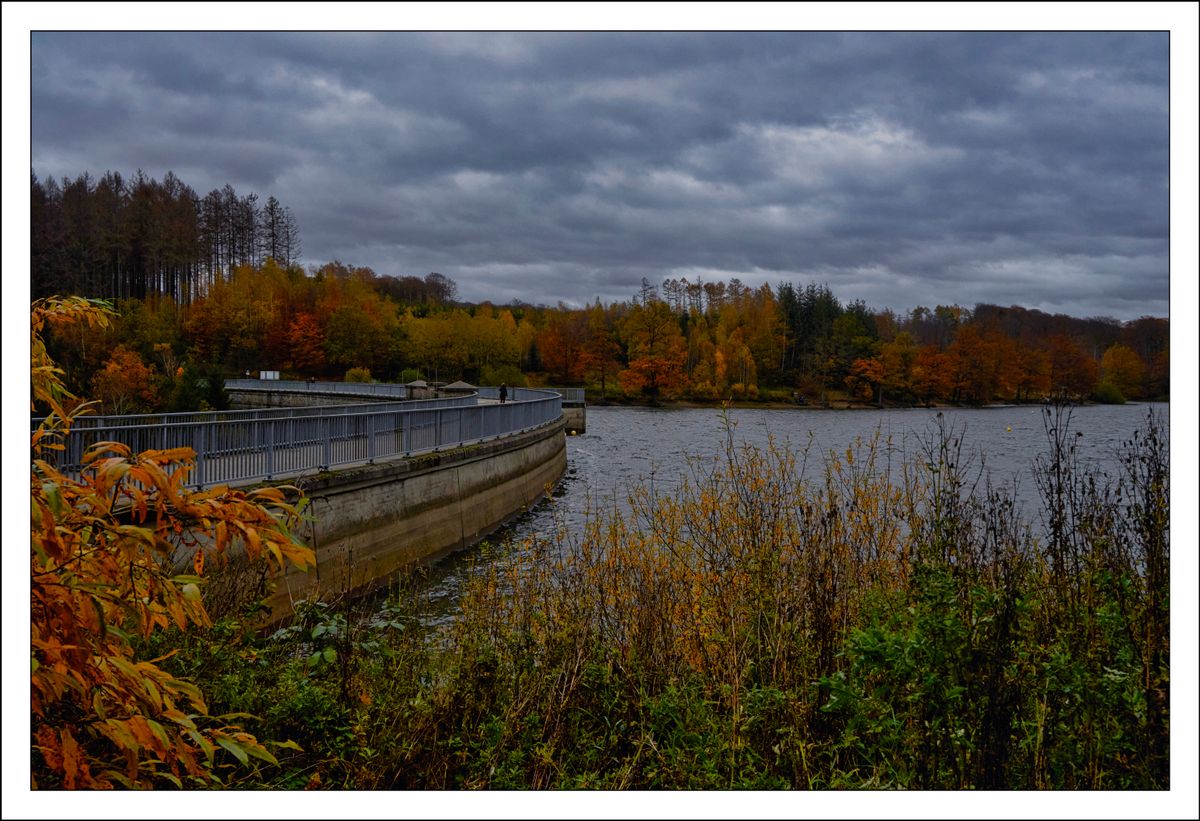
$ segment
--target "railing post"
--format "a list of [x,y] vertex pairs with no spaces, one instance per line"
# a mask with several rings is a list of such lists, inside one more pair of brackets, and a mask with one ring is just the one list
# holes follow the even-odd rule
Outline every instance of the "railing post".
[[332,421],[332,417],[324,416],[324,426],[325,432],[323,448],[323,460],[324,464],[319,468],[322,470],[330,470],[332,462],[332,439],[331,435]]
[[375,459],[375,413],[368,413],[367,418],[367,460],[369,464],[373,464]]
[[274,426],[273,421],[268,419],[254,422],[257,424],[265,425],[267,434],[266,439],[266,480],[272,480],[274,471]]
[[207,423],[198,423],[193,436],[196,459],[195,479],[198,488],[202,490],[204,486],[205,474],[205,463],[206,435]]

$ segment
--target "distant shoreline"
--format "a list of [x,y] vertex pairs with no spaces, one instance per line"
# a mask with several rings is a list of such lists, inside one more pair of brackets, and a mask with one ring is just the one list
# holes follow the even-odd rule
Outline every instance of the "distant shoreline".
[[[800,404],[778,401],[735,400],[728,403],[721,401],[681,400],[662,401],[656,404],[642,401],[611,400],[595,401],[589,396],[586,401],[587,407],[610,407],[653,408],[665,410],[700,409],[719,409],[726,406],[733,409],[758,409],[812,411],[841,410],[854,411],[929,410],[1027,408],[1046,407],[1053,403],[1039,402],[1011,403],[995,403],[978,405],[946,403],[912,404],[885,403],[881,406],[875,403],[854,402],[840,399],[831,401],[826,405],[815,403]],[[1126,401],[1125,405],[1169,404],[1169,399]],[[1073,402],[1072,407],[1099,406],[1105,403],[1089,402]]]

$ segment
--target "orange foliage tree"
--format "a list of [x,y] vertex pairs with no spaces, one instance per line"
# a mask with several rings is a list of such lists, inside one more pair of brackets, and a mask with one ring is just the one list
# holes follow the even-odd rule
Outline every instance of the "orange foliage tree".
[[628,368],[618,375],[618,381],[627,394],[645,393],[654,403],[662,393],[672,394],[682,389],[686,382],[684,366],[687,356],[686,346],[676,318],[665,302],[653,300],[644,305],[634,305],[621,328],[627,344],[629,359]]
[[851,365],[850,373],[845,377],[844,381],[852,396],[861,400],[870,401],[874,398],[882,406],[882,386],[885,376],[884,366],[879,357],[855,359]]
[[1051,391],[1071,397],[1085,397],[1091,393],[1097,381],[1099,366],[1081,347],[1076,341],[1063,334],[1057,334],[1048,340],[1049,379]]
[[1164,397],[1169,395],[1170,374],[1169,348],[1165,348],[1156,355],[1149,373],[1149,391],[1152,398]]
[[995,356],[988,340],[975,324],[966,324],[959,328],[954,340],[945,351],[950,373],[954,399],[980,404],[989,401],[996,389],[995,370]]
[[588,317],[583,311],[570,311],[560,304],[559,309],[548,314],[546,325],[536,338],[544,367],[557,384],[572,385],[582,380],[586,363],[583,357],[588,331]]
[[315,561],[311,550],[294,540],[287,527],[300,513],[278,487],[245,492],[222,487],[194,493],[184,487],[195,455],[189,448],[133,454],[128,447],[109,441],[88,448],[80,478],[58,469],[53,454],[62,451],[76,412],[67,409],[72,399],[41,338],[47,325],[77,323],[105,325],[111,312],[104,305],[77,298],[35,301],[31,313],[31,409],[50,411],[31,437],[31,634],[32,782],[34,787],[90,788],[221,785],[221,771],[231,762],[276,761],[269,748],[231,721],[237,716],[209,717],[201,689],[195,683],[174,677],[154,659],[139,658],[136,647],[159,631],[209,625],[201,593],[207,565],[221,562],[231,549],[242,548],[251,560],[263,558],[278,570],[289,562],[303,568]]
[[324,334],[319,322],[311,313],[301,312],[290,322],[287,333],[290,358],[288,362],[290,366],[301,373],[313,375],[320,373],[325,366],[324,345]]
[[1050,389],[1049,362],[1046,352],[1027,345],[1018,345],[1015,375],[1015,398],[1019,402],[1048,395]]
[[113,351],[105,365],[94,378],[92,390],[97,399],[101,401],[105,412],[116,415],[149,411],[158,404],[157,376],[154,370],[146,365],[138,354],[120,344]]
[[939,400],[948,399],[953,389],[953,385],[949,366],[946,355],[940,352],[935,345],[926,345],[919,349],[915,356],[911,370],[913,390],[917,397],[926,404]]

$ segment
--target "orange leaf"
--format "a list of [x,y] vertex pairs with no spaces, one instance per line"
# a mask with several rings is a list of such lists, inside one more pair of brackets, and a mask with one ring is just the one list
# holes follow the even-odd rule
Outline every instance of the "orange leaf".
[[181,447],[162,450],[149,450],[145,451],[141,454],[141,458],[154,461],[160,464],[170,462],[178,462],[190,460],[195,458],[195,452],[193,448],[189,447]]
[[252,528],[245,528],[244,535],[246,540],[247,552],[251,558],[255,558],[260,554],[262,549],[261,540],[256,529]]
[[62,766],[61,746],[57,737],[52,728],[44,725],[39,727],[35,734],[44,759],[49,767],[53,770],[60,770]]
[[202,548],[198,548],[193,559],[193,567],[196,575],[201,576],[203,575],[205,560],[205,554]]
[[139,714],[135,714],[128,719],[127,724],[138,743],[145,747],[149,747],[153,749],[156,745],[154,735],[146,718]]
[[62,763],[64,778],[64,788],[73,789],[77,786],[76,782],[81,770],[81,755],[80,748],[68,729],[64,728],[61,732],[62,752]]

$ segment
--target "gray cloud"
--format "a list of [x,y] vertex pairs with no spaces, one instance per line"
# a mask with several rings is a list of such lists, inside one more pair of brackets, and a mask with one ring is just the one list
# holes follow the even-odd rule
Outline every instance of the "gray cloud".
[[748,284],[824,281],[841,297],[904,310],[919,304],[992,302],[1127,319],[1168,310],[1168,39],[1162,33],[765,33],[487,34],[423,33],[34,33],[32,41],[32,165],[41,177],[142,169],[158,178],[171,169],[201,194],[225,184],[279,197],[298,217],[309,264],[337,258],[393,274],[441,273],[456,279],[464,299],[586,302],[629,298],[642,276],[739,277]]

